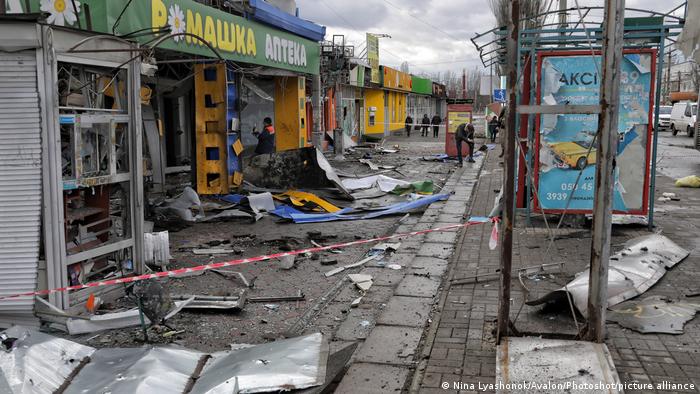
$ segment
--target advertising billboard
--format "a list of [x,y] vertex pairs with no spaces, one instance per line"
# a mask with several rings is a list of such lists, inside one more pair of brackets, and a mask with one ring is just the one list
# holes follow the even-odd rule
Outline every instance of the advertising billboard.
[[[597,150],[598,115],[559,114],[555,115],[540,115],[537,123],[535,163],[535,181],[537,188],[536,209],[554,213],[564,212],[585,214],[593,211]],[[620,74],[619,139],[616,157],[615,187],[613,209],[616,213],[646,215],[648,210],[650,167],[651,115],[656,54],[654,50],[625,51]],[[538,60],[538,73],[539,77],[537,100],[540,105],[598,105],[599,99],[601,58],[599,54],[591,56],[590,52],[569,51],[541,54]]]
[[379,66],[379,42],[378,37],[368,32],[366,36],[367,46],[367,51],[368,61],[370,65],[371,69],[371,82],[377,84],[381,84],[381,76]]

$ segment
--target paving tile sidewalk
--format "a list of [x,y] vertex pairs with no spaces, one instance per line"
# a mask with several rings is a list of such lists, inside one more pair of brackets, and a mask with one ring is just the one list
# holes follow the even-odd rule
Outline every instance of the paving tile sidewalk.
[[[412,237],[403,241],[397,253],[390,258],[389,263],[401,264],[405,268],[395,271],[390,269],[378,267],[376,263],[369,263],[360,273],[372,275],[375,283],[363,298],[361,305],[350,311],[335,335],[334,341],[361,341],[360,348],[355,352],[353,363],[334,392],[339,393],[365,393],[398,392],[408,386],[420,353],[421,340],[432,315],[444,274],[448,268],[448,260],[453,253],[458,233],[454,231]],[[469,204],[484,158],[483,154],[474,164],[468,164],[454,172],[441,192],[452,193],[447,201],[432,204],[420,217],[405,222],[396,229],[397,233],[416,231],[462,223],[464,214]],[[350,288],[347,295],[343,292],[335,299],[349,301],[354,293]]]
[[[423,349],[425,359],[419,364],[413,379],[412,392],[425,393],[468,392],[454,388],[454,383],[491,384],[495,382],[496,351],[494,333],[498,301],[498,280],[485,280],[478,283],[447,286],[442,290],[438,313],[429,330]],[[659,383],[668,382],[678,384],[693,383],[700,388],[700,316],[686,324],[683,335],[659,335],[641,334],[609,323],[607,342],[622,382]],[[660,295],[678,299],[689,293],[697,293],[700,286],[700,259],[694,251],[700,250],[700,239],[697,235],[700,224],[700,194],[695,190],[674,188],[672,179],[659,175],[657,179],[657,199],[663,192],[673,191],[681,197],[682,205],[659,206],[656,212],[657,229],[692,253],[689,257],[671,270],[654,286],[641,297]],[[532,299],[559,287],[587,266],[590,253],[590,231],[586,228],[563,228],[555,232],[555,240],[547,252],[550,241],[549,234],[541,218],[534,218],[530,226],[519,215],[514,240],[514,272],[521,267],[557,262],[565,262],[564,272],[553,280],[528,281]],[[496,271],[499,266],[499,250],[491,251],[488,246],[491,228],[485,225],[466,228],[458,241],[447,279],[465,278]],[[511,318],[522,333],[576,333],[575,323],[568,313],[543,311],[541,307],[521,307],[524,296],[516,277],[513,282]],[[489,213],[501,184],[502,172],[497,154],[490,154],[485,162],[471,205],[471,215],[482,216]],[[649,233],[644,226],[616,226],[613,230],[612,249],[617,250],[628,239]],[[679,390],[659,390],[655,392],[679,392]],[[446,383],[450,386],[447,391],[441,387]]]

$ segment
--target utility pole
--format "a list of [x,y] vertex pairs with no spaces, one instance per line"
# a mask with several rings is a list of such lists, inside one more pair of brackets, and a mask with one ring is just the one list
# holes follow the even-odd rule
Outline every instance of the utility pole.
[[312,100],[313,118],[312,145],[318,149],[322,149],[322,140],[323,142],[322,133],[322,118],[323,106],[321,98],[321,77],[320,73],[313,76],[312,85]]
[[[568,28],[567,15],[566,11],[568,7],[567,2],[567,0],[559,0],[559,24],[558,28],[562,30]],[[561,31],[559,35],[564,36],[567,34],[563,31]],[[564,46],[567,45],[562,43],[560,46]]]
[[604,342],[605,334],[609,264],[613,198],[615,183],[616,163],[615,159],[618,139],[618,118],[620,103],[620,69],[623,58],[623,42],[625,0],[605,0],[605,13],[603,25],[602,68],[602,82],[600,88],[600,100],[601,110],[598,120],[598,126],[595,199],[593,214],[593,230],[591,248],[588,305],[587,339],[599,343]]
[[666,97],[666,104],[670,103],[671,79],[672,54],[673,50],[670,50],[668,54],[668,71],[666,77],[666,87],[665,91]]
[[506,66],[507,73],[508,105],[507,120],[505,132],[504,159],[503,191],[502,228],[500,256],[501,260],[500,269],[500,287],[497,334],[498,344],[504,336],[508,336],[510,321],[510,299],[512,262],[515,180],[515,133],[517,110],[517,101],[516,103],[518,81],[516,64],[518,55],[518,41],[520,25],[520,5],[519,0],[510,0],[510,16],[507,27],[507,39],[506,43],[507,55]]

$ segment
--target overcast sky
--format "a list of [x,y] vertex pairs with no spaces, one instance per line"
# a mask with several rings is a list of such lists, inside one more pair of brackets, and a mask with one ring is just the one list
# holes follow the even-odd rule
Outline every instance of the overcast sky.
[[[486,32],[495,26],[495,20],[486,0],[297,0],[301,17],[327,26],[327,40],[331,40],[334,34],[343,34],[349,42],[358,48],[364,46],[366,32],[390,34],[392,39],[380,38],[380,63],[396,67],[403,61],[409,61],[411,73],[429,72],[470,68],[480,64],[477,52],[469,39],[479,32]],[[682,0],[627,0],[626,7],[648,9],[666,13],[683,2]],[[579,5],[602,6],[603,0],[578,0]],[[568,0],[569,7],[575,6],[575,0]],[[554,0],[553,9],[558,7],[558,0]]]

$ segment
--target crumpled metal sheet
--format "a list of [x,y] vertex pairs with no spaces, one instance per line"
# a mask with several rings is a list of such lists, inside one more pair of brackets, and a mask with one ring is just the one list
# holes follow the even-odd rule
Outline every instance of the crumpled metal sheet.
[[161,347],[143,347],[141,348],[121,348],[99,349],[91,357],[91,361],[74,377],[64,394],[79,394],[100,393],[123,394],[183,393],[189,381],[199,362],[205,357],[205,353],[184,349]]
[[[654,234],[633,239],[626,243],[625,249],[610,257],[608,280],[608,306],[613,306],[644,293],[660,279],[665,274],[666,270],[671,268],[688,256],[689,252],[682,248],[666,237],[658,234]],[[552,292],[537,300],[528,301],[526,305],[537,305],[554,301],[567,300],[566,291],[570,294],[575,306],[582,315],[587,316],[587,308],[589,281],[589,269],[586,269],[564,287]]]
[[[11,338],[18,338],[10,351],[0,350],[0,394],[49,394],[64,388],[66,393],[171,393],[184,392],[189,381],[196,379],[191,393],[236,393],[240,392],[251,393],[308,388],[324,384],[328,357],[328,344],[321,333],[259,345],[232,345],[233,350],[209,355],[192,350],[166,347],[148,347],[132,349],[103,349],[99,350],[25,328],[16,326],[2,333]],[[205,369],[199,372],[206,359]]]
[[328,345],[321,333],[306,336],[278,341],[232,351],[214,353],[197,380],[191,392],[193,394],[215,394],[232,393],[237,380],[239,392],[246,393],[280,391],[286,391],[294,389],[301,389],[323,384],[325,379],[328,354]]
[[[606,385],[610,389],[602,391],[610,394],[622,392],[622,385],[611,356],[605,344],[577,341],[545,339],[540,337],[507,337],[499,346],[497,352],[496,375],[497,393],[559,393],[563,392],[580,394],[598,392],[590,389],[585,389],[585,385]],[[566,391],[557,385],[570,385]],[[524,386],[536,384],[542,387]],[[511,385],[516,387],[510,389],[505,385]],[[578,388],[572,387],[575,382]]]
[[67,340],[54,337],[34,330],[19,326],[14,326],[3,332],[9,338],[17,338],[9,352],[3,346],[0,351],[0,392],[10,394],[50,394],[57,391],[72,374],[95,352],[94,348],[86,346]]
[[643,333],[653,333],[682,334],[685,323],[693,319],[698,311],[700,311],[700,301],[696,302],[672,301],[664,297],[656,296],[652,296],[639,301],[630,302],[613,309],[606,314],[607,320],[615,322],[624,327]]

